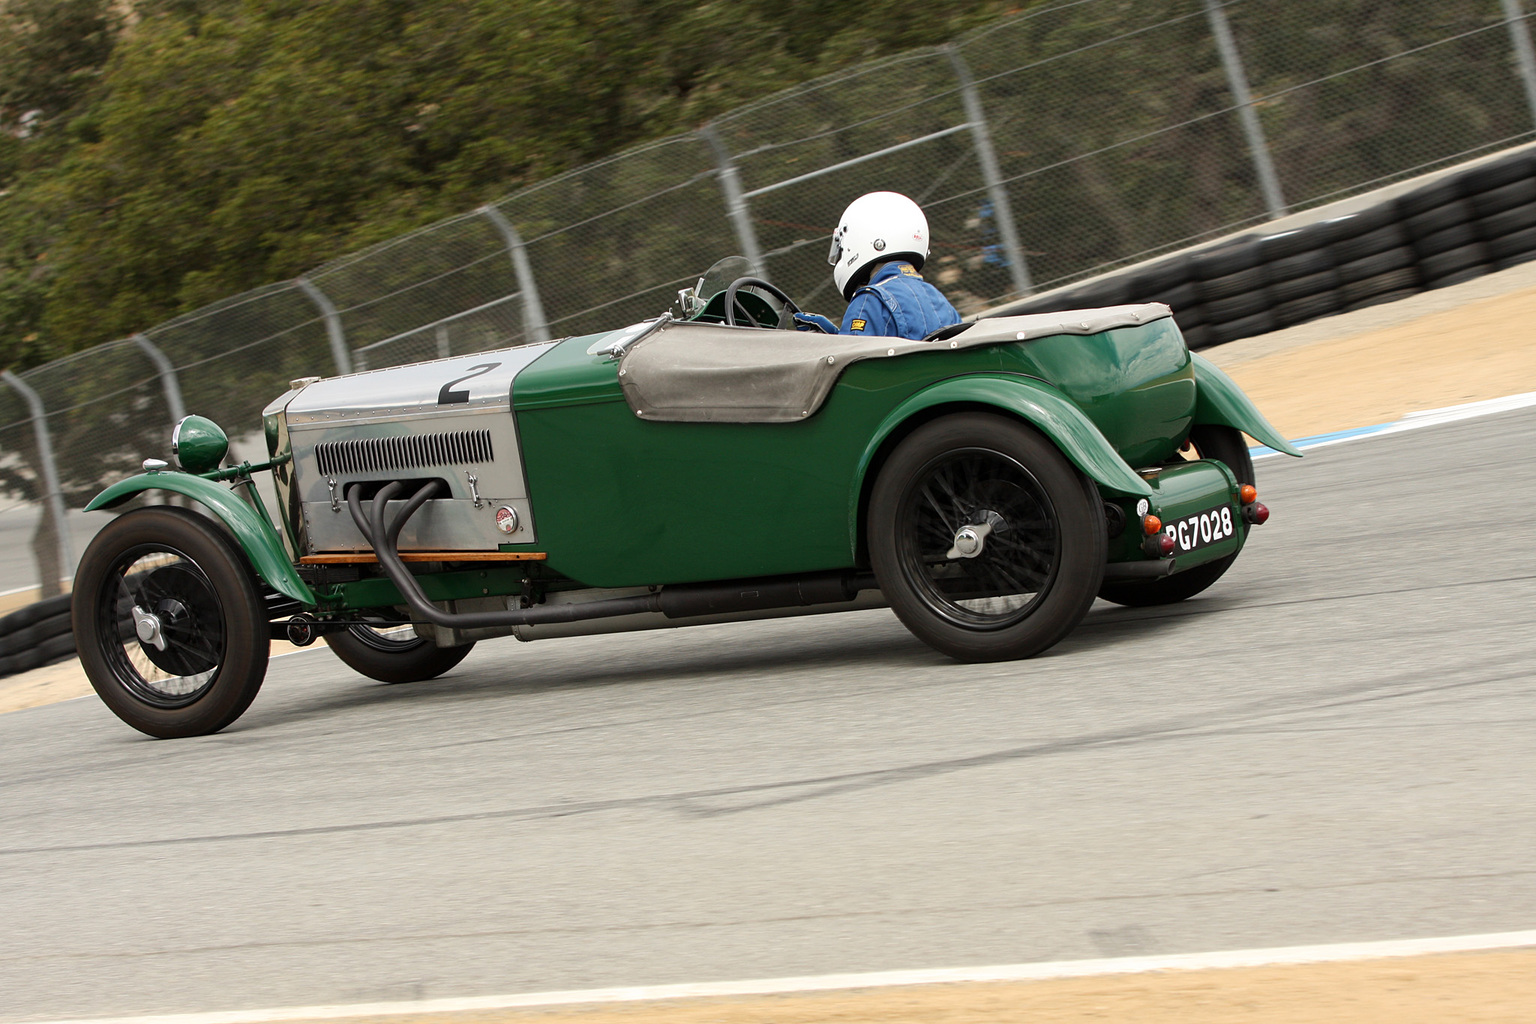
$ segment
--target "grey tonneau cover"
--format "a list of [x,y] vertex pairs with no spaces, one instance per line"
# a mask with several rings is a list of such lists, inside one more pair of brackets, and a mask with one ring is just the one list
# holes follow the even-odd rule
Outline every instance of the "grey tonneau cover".
[[1064,334],[1085,335],[1145,324],[1171,315],[1170,308],[1161,302],[981,319],[949,339],[929,342],[896,338],[834,335],[683,322],[668,323],[630,347],[620,363],[620,378],[626,399],[637,416],[654,421],[753,423],[797,422],[815,413],[846,366],[858,360],[964,348]]

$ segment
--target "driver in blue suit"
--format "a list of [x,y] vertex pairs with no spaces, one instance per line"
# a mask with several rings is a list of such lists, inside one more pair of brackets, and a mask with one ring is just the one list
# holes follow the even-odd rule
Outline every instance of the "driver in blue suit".
[[920,207],[908,197],[892,192],[873,192],[857,198],[845,211],[833,236],[828,261],[833,267],[834,282],[849,302],[840,330],[827,318],[818,314],[796,313],[797,329],[856,335],[902,337],[918,341],[941,328],[962,322],[959,314],[937,288],[923,280],[920,271],[929,251],[928,223]]

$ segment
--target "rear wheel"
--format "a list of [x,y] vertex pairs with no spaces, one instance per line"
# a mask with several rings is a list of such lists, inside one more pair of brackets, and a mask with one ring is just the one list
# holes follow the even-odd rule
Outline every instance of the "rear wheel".
[[[1237,552],[1181,572],[1154,580],[1129,582],[1119,581],[1103,583],[1098,596],[1114,603],[1135,607],[1169,604],[1184,600],[1201,592],[1216,582],[1236,560]],[[1247,445],[1242,434],[1233,428],[1219,425],[1198,425],[1191,430],[1189,438],[1195,457],[1223,462],[1233,473],[1240,484],[1255,484],[1254,469]]]
[[169,506],[128,511],[101,530],[87,549],[77,571],[72,608],[74,634],[83,668],[102,701],[123,721],[149,735],[165,739],[213,733],[235,721],[253,701],[263,681],[269,657],[269,624],[243,556],[213,523],[196,513]]
[[1097,491],[1042,434],[1018,422],[993,415],[968,413],[944,417],[918,428],[896,448],[881,471],[871,495],[868,528],[871,562],[882,591],[901,621],[916,636],[943,653],[967,662],[1031,657],[1060,641],[1083,619],[1097,592],[1106,560],[1105,526]]
[[352,625],[346,631],[327,636],[327,644],[345,664],[365,676],[385,683],[404,683],[422,681],[437,677],[459,664],[475,644],[444,648],[416,635],[411,625],[380,620],[376,625]]

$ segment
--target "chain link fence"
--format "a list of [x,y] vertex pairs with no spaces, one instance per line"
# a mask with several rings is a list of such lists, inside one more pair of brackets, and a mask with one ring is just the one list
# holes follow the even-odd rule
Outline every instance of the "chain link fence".
[[58,592],[95,525],[73,510],[148,457],[168,458],[170,425],[188,410],[209,414],[235,432],[258,430],[260,409],[295,377],[350,372],[611,329],[657,314],[715,258],[742,252],[805,307],[838,318],[844,303],[832,288],[823,248],[839,213],[854,196],[881,188],[912,195],[929,215],[934,248],[925,273],[965,314],[1536,138],[1536,74],[1522,0],[1070,0],[1044,4],[947,45],[861,65],[768,97],[688,134],[660,140],[524,189],[480,209],[320,266],[299,279],[259,289],[16,376],[0,388],[0,536],[0,591]]

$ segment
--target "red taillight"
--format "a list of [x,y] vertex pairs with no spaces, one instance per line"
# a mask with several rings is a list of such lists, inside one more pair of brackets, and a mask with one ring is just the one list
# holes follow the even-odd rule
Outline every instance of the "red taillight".
[[1158,542],[1161,556],[1166,557],[1173,553],[1176,545],[1173,537],[1165,533],[1158,538]]
[[1266,522],[1269,517],[1269,509],[1264,505],[1259,503],[1255,503],[1244,507],[1243,511],[1244,517],[1249,524],[1260,525]]

